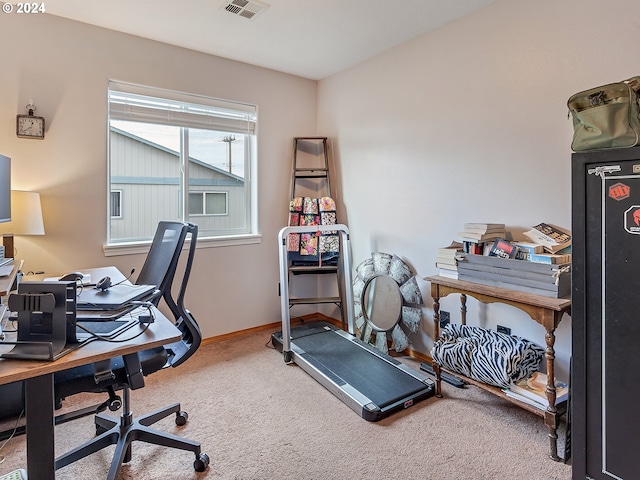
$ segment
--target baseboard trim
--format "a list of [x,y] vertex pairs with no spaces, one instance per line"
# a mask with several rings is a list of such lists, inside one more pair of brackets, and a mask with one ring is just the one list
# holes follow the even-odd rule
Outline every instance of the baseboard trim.
[[[241,337],[249,334],[267,331],[277,331],[281,330],[281,321],[272,323],[246,329],[206,338],[202,340],[202,345],[207,345],[230,339]],[[328,322],[340,328],[342,325],[340,321],[334,318],[325,315],[321,313],[315,313],[291,318],[291,325],[293,326],[301,324],[305,322],[316,320]],[[428,355],[409,348],[401,354],[408,356],[418,361],[432,363],[432,358]],[[394,352],[390,350],[390,355],[394,356]]]
[[[267,331],[277,331],[281,330],[281,321],[272,323],[246,329],[206,338],[202,340],[202,345],[205,345],[243,336],[249,334]],[[308,321],[317,320],[326,321],[340,327],[340,322],[337,320],[320,313],[315,313],[291,318],[291,325],[294,326],[301,324]]]

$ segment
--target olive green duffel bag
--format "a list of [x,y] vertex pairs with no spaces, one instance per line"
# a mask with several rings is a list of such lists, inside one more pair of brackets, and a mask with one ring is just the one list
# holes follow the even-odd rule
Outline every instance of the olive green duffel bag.
[[572,95],[567,102],[568,107],[573,119],[574,133],[571,149],[577,152],[589,150],[631,147],[640,144],[640,109],[638,100],[640,89],[640,76],[636,76],[622,82],[614,83],[594,88]]

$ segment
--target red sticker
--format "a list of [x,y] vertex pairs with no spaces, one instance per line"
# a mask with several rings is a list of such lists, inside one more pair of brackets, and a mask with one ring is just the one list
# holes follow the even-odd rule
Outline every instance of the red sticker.
[[609,197],[615,200],[619,201],[628,198],[630,194],[630,187],[622,183],[616,183],[609,188]]

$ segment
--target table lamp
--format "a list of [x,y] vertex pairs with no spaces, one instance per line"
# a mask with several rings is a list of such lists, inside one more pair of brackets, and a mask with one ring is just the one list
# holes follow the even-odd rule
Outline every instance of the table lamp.
[[14,258],[15,253],[13,235],[45,235],[39,192],[33,192],[11,190],[11,216],[12,220],[10,222],[0,223],[0,234],[3,234],[3,242],[6,258]]

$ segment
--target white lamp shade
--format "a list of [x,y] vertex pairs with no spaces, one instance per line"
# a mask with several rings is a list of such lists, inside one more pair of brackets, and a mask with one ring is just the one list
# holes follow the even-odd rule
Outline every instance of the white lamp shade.
[[45,233],[39,192],[34,192],[11,190],[11,215],[12,219],[10,222],[0,223],[0,234],[4,233],[18,235],[44,235]]

